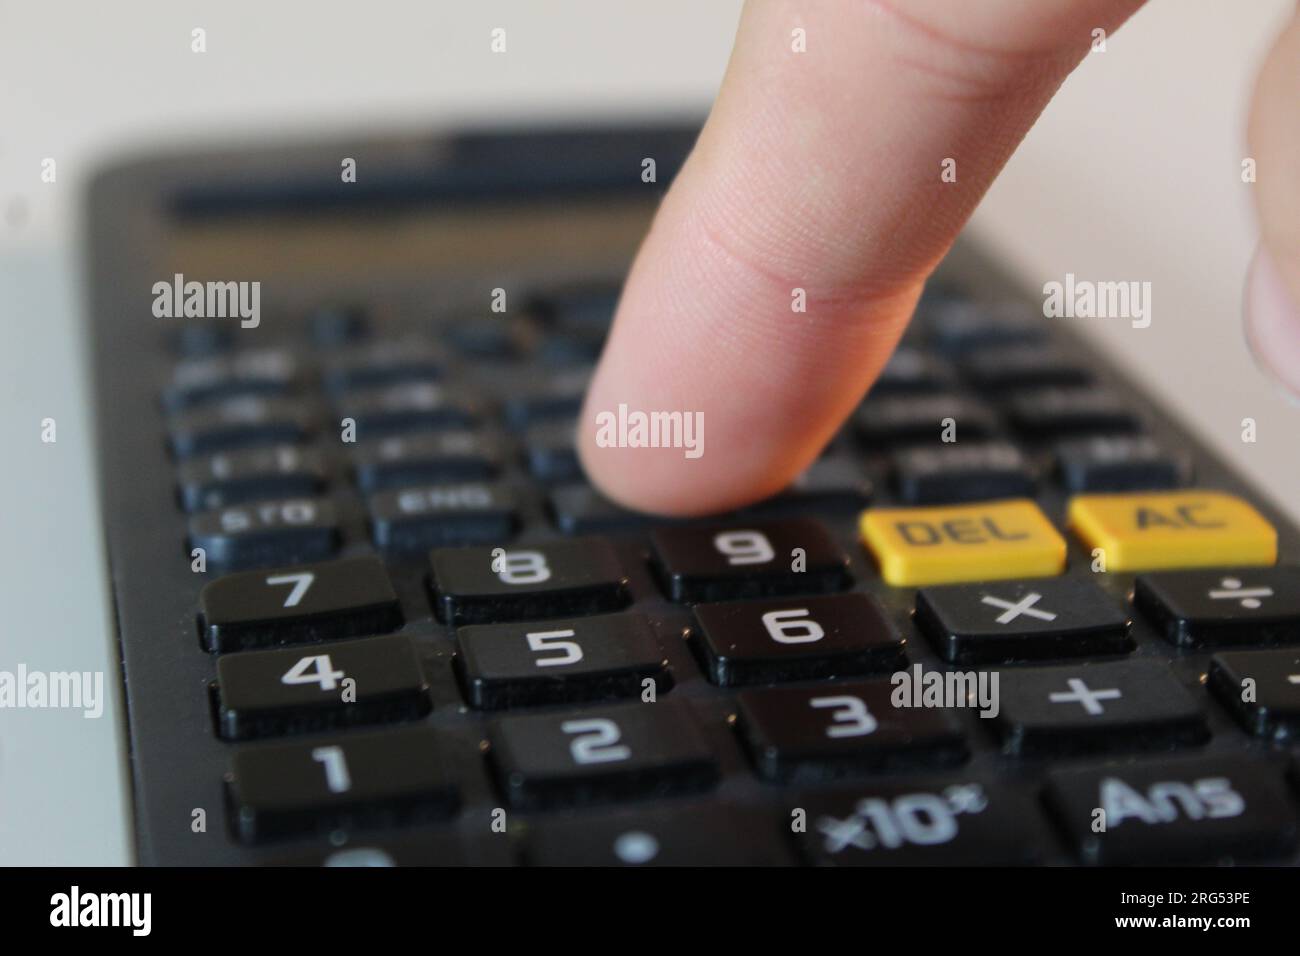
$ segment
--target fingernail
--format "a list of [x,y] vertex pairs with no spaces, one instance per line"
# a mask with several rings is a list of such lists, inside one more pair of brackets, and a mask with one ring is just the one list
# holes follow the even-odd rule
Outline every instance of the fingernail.
[[1248,276],[1245,303],[1245,329],[1247,342],[1257,364],[1267,374],[1285,387],[1294,396],[1300,399],[1300,310],[1264,246],[1260,245],[1256,253]]

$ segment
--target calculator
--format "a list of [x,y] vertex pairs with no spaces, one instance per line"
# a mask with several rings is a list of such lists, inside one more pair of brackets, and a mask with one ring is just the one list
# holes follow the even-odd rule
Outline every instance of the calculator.
[[1281,513],[1099,355],[969,240],[960,240],[928,283],[909,331],[879,380],[819,459],[787,491],[739,512],[684,521],[628,512],[586,482],[572,442],[584,390],[616,306],[624,273],[698,127],[695,123],[329,141],[127,159],[98,175],[89,191],[90,357],[95,383],[99,469],[125,699],[136,860],[144,865],[918,866],[1296,863],[1300,796],[1300,535]]

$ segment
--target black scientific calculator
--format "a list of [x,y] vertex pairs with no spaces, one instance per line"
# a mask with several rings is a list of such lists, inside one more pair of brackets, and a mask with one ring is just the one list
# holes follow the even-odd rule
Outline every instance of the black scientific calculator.
[[571,441],[582,395],[618,299],[622,276],[697,128],[669,126],[372,139],[126,160],[98,176],[89,193],[90,330],[101,486],[126,703],[137,861],[157,865],[982,865],[1296,863],[1300,778],[1293,745],[1300,727],[1300,535],[1275,509],[980,253],[962,240],[931,279],[904,343],[859,409],[817,462],[788,491],[739,513],[675,522],[621,511],[586,483]]

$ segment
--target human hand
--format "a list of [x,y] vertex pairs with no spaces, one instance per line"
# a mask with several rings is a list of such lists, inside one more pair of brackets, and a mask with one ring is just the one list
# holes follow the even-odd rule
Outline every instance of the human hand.
[[[749,0],[723,85],[699,142],[665,199],[629,276],[615,323],[580,417],[578,446],[587,474],[608,496],[627,507],[667,514],[693,515],[728,510],[778,493],[814,460],[873,382],[905,328],[924,282],[1008,158],[1066,76],[1088,52],[1097,27],[1111,34],[1141,5],[1141,0],[970,0],[823,0]],[[1300,393],[1300,169],[1300,14],[1284,30],[1265,62],[1255,92],[1248,137],[1259,173],[1256,192],[1262,237],[1248,298],[1248,336],[1262,364]],[[707,426],[707,454],[691,460],[678,449],[622,449],[597,445],[597,416],[622,404],[632,409],[699,412]],[[793,52],[791,30],[803,27],[815,55]],[[957,158],[958,183],[940,182],[941,160]],[[805,290],[806,312],[790,308],[795,290]]]

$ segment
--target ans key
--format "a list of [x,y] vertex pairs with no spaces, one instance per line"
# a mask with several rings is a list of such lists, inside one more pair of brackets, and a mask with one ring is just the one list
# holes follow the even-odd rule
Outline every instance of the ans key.
[[279,735],[310,733],[370,723],[386,723],[417,719],[430,711],[428,686],[410,637],[391,636],[339,642],[319,651],[285,650],[265,651],[222,657],[217,662],[218,727],[221,736],[232,741]]
[[499,718],[490,728],[491,760],[511,806],[523,808],[586,804],[639,797],[659,797],[711,787],[718,777],[718,763],[685,704],[663,700],[653,703],[636,703],[556,714]]
[[200,595],[200,624],[206,648],[218,653],[320,641],[393,631],[404,623],[399,602],[381,561],[368,556],[349,559],[227,575],[206,585]]
[[814,594],[842,590],[849,582],[846,555],[821,523],[808,517],[758,521],[749,524],[658,528],[650,534],[660,573],[672,600],[687,603],[790,594]]
[[405,728],[345,737],[314,738],[303,742],[259,745],[235,751],[226,780],[233,832],[244,843],[258,843],[287,837],[336,831],[425,824],[451,816],[459,806],[459,796],[442,764],[437,734],[425,728]]
[[645,616],[637,614],[614,614],[539,623],[475,625],[460,628],[456,634],[460,651],[456,662],[470,704],[480,710],[637,696],[643,691],[646,679],[653,680],[658,694],[671,686],[664,655]]
[[430,556],[431,585],[435,610],[440,621],[456,624],[520,621],[593,614],[617,610],[629,603],[628,580],[612,544],[600,538],[577,538],[531,547],[507,548],[446,548],[434,550]]
[[1052,771],[1048,776],[1047,802],[1084,862],[1101,865],[1168,864],[1208,864],[1277,857],[1290,853],[1297,844],[1297,819],[1279,772],[1266,762],[1229,754],[1225,756],[1184,758]]

